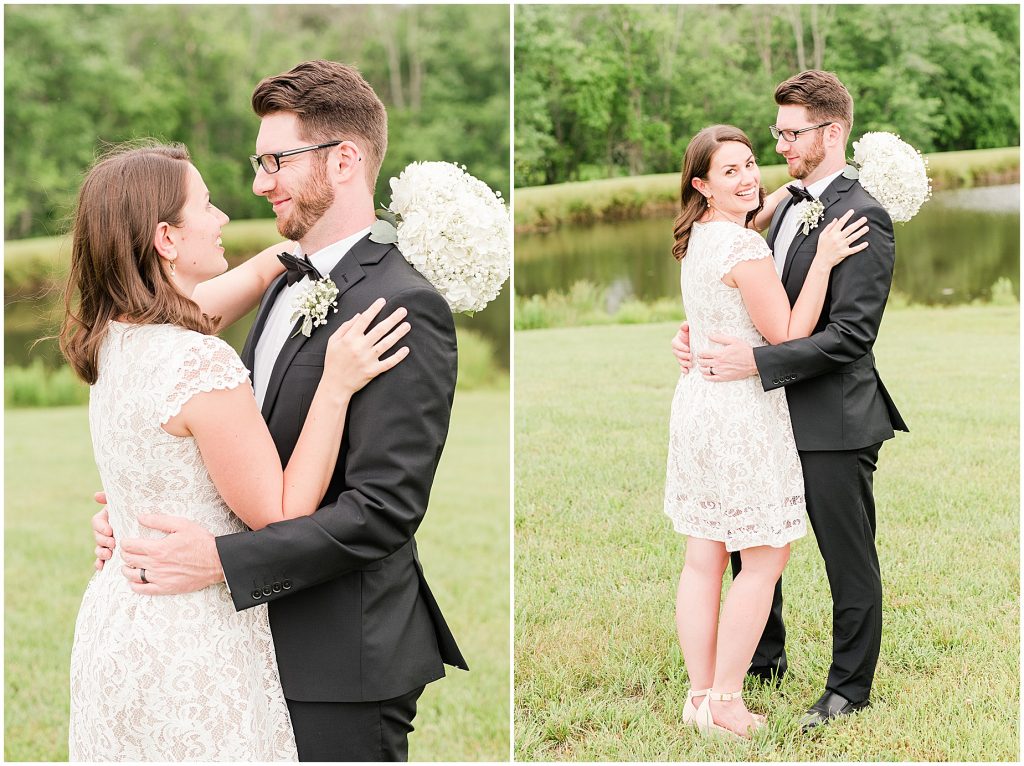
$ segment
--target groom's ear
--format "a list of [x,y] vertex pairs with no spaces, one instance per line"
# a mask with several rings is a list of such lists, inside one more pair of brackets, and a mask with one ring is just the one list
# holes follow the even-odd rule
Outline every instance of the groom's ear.
[[841,123],[837,122],[834,122],[826,127],[826,135],[828,142],[834,145],[845,145],[844,133],[844,129]]
[[363,153],[357,144],[352,141],[347,140],[333,148],[329,158],[329,162],[336,173],[339,181],[345,181],[362,176],[364,172],[364,164]]

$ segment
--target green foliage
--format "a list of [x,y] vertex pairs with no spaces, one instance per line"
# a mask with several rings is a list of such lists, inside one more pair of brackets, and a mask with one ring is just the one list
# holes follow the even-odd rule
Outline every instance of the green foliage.
[[103,145],[146,136],[186,143],[217,204],[233,218],[254,218],[271,214],[266,201],[251,194],[252,172],[248,162],[259,124],[249,107],[250,93],[259,80],[312,58],[330,58],[357,66],[381,97],[390,113],[389,149],[376,190],[380,202],[390,198],[388,180],[412,160],[444,160],[465,164],[469,171],[509,197],[509,33],[506,6],[129,5],[5,6],[5,239],[65,232],[82,175]]
[[[415,733],[409,738],[412,761],[503,761],[509,752],[509,537],[508,533],[509,399],[507,391],[472,391],[457,395],[447,444],[435,478],[429,511],[417,533],[419,555],[434,593],[472,670],[468,673],[449,669],[446,678],[429,685],[420,700]],[[93,548],[89,528],[93,490],[101,486],[94,465],[85,407],[8,411],[5,424],[5,725],[4,754],[7,761],[58,761],[67,760],[68,672],[75,617],[92,568]]]
[[[780,688],[748,682],[745,698],[754,711],[768,715],[768,728],[748,743],[702,736],[679,722],[688,682],[674,630],[674,596],[686,545],[662,513],[668,414],[679,372],[668,346],[675,324],[558,329],[516,334],[515,439],[515,757],[524,761],[716,762],[1015,761],[1019,750],[1019,313],[1016,307],[887,310],[875,350],[882,377],[912,429],[885,443],[874,480],[878,517],[878,546],[884,593],[882,647],[869,710],[808,735],[800,734],[795,721],[823,691],[831,650],[831,605],[823,563],[811,534],[796,542],[784,577],[789,672]],[[970,348],[972,365],[951,363],[951,349]]]
[[896,131],[924,153],[1017,145],[1019,138],[1019,9],[1012,5],[610,5],[517,5],[515,12],[515,185],[519,187],[677,171],[689,137],[708,124],[725,122],[746,130],[762,163],[776,156],[768,128],[777,114],[772,95],[778,82],[804,69],[817,68],[836,72],[852,93],[857,107],[853,138],[872,130]]
[[634,299],[616,301],[612,290],[587,281],[577,281],[566,294],[551,289],[546,295],[515,296],[515,330],[524,330],[606,324],[637,324],[673,320],[680,321],[684,318],[679,300],[666,298],[647,302]]
[[[603,288],[591,282],[579,280],[566,292],[551,290],[545,295],[515,296],[515,331],[602,325],[643,324],[670,321],[681,322],[685,317],[680,301],[674,298],[662,298],[648,301],[630,299],[615,303],[613,288]],[[988,297],[970,302],[975,306],[1014,307],[1019,305],[1013,282],[1005,277],[1001,277],[992,285]],[[887,303],[888,309],[903,309],[915,305],[909,297],[893,290]]]
[[495,351],[491,342],[481,334],[468,329],[458,328],[458,368],[457,389],[466,391],[497,387],[508,388],[508,372],[500,369],[496,363]]
[[88,403],[89,387],[77,378],[70,367],[65,366],[54,369],[47,369],[40,359],[36,358],[29,367],[4,366],[4,398],[6,407],[55,407]]
[[[1019,301],[1018,297],[1015,293],[1014,286],[1011,280],[1006,277],[1000,277],[992,286],[987,303],[994,306],[1007,307],[1015,307],[1019,306]],[[984,305],[986,302],[978,301],[974,301],[973,305]]]

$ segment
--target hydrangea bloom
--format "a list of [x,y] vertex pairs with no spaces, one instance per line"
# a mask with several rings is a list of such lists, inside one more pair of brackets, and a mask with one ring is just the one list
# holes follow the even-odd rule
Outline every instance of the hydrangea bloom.
[[464,168],[445,162],[416,162],[407,166],[398,177],[391,179],[392,199],[389,210],[397,216],[397,236],[399,248],[408,261],[435,286],[447,301],[453,312],[471,312],[480,310],[496,297],[509,276],[511,259],[510,219],[503,200],[483,182],[467,173]]
[[860,183],[882,206],[895,222],[907,222],[918,212],[922,204],[931,197],[931,183],[927,173],[927,161],[921,153],[892,133],[882,132],[869,132],[853,143],[854,151],[854,162],[858,166]]

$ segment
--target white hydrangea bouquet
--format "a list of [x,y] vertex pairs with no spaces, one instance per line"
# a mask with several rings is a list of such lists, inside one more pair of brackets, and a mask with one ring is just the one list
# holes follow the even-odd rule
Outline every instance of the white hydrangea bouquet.
[[854,151],[854,163],[858,170],[859,181],[864,188],[888,213],[894,222],[907,222],[916,215],[923,203],[931,197],[931,182],[927,172],[927,159],[917,150],[894,134],[886,132],[869,132],[853,143]]
[[456,164],[435,161],[411,163],[391,182],[392,200],[389,209],[378,210],[379,219],[371,231],[370,239],[380,243],[396,242],[406,259],[438,289],[453,311],[470,313],[480,310],[496,297],[511,271],[510,217],[500,194]]

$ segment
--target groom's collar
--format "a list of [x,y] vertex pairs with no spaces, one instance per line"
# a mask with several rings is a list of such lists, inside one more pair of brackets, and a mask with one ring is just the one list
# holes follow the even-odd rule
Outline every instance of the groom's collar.
[[[314,253],[308,255],[309,259],[321,275],[326,275],[332,272],[345,255],[351,250],[353,246],[367,235],[370,231],[370,227],[366,227],[349,236],[324,247]],[[302,255],[301,245],[296,245],[295,255]]]
[[820,199],[825,190],[831,185],[834,180],[844,172],[845,167],[843,167],[833,173],[828,175],[809,185],[804,185],[804,187],[815,199]]

